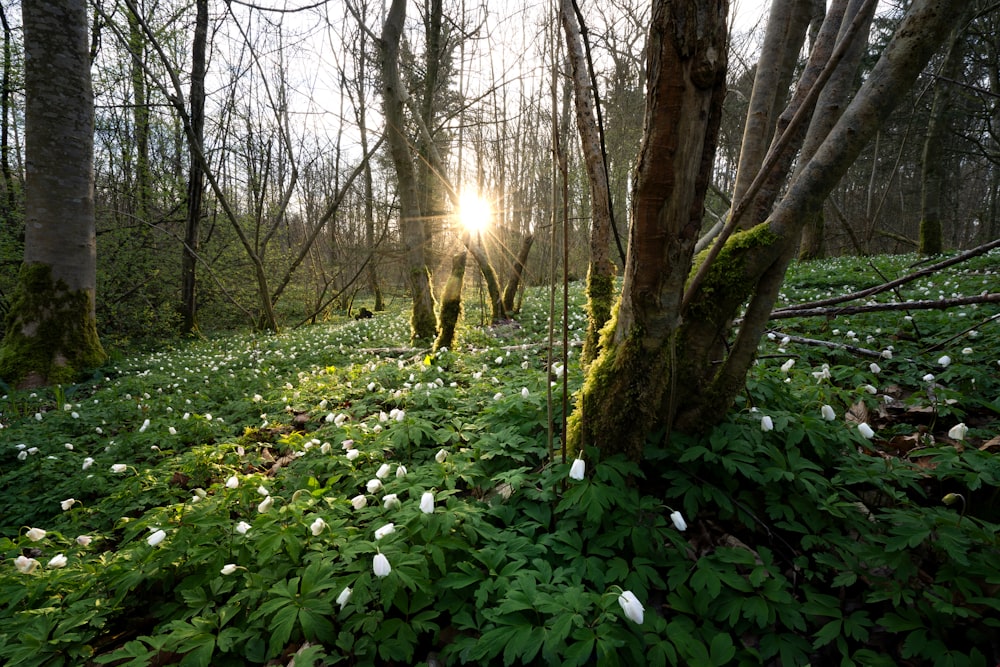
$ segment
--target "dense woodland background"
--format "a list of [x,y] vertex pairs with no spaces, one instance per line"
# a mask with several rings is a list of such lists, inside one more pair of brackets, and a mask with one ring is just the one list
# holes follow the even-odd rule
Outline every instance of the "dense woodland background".
[[[375,2],[275,3],[106,0],[92,5],[91,50],[95,98],[98,267],[97,322],[105,345],[137,339],[161,339],[186,330],[289,327],[408,298],[398,217],[397,179],[384,144],[378,44],[385,8]],[[453,185],[484,191],[496,210],[483,244],[503,282],[509,281],[518,249],[533,238],[523,282],[539,285],[565,273],[572,279],[587,275],[590,202],[572,111],[572,89],[557,23],[549,6],[464,0],[426,0],[409,7],[402,44],[401,69],[413,108],[424,118]],[[945,248],[968,248],[998,236],[1000,14],[990,2],[976,2],[949,48],[943,48],[825,204],[824,252],[829,255],[914,251],[918,246],[927,190],[935,188]],[[615,0],[581,4],[602,109],[616,238],[610,257],[621,268],[628,232],[629,181],[642,132],[648,2]],[[7,312],[21,262],[24,107],[22,39],[19,2],[4,2],[0,175],[0,311]],[[733,29],[725,106],[705,228],[727,214],[766,15]],[[436,286],[443,286],[460,235],[447,194],[424,158],[417,175],[430,235],[428,261]],[[880,3],[860,70],[863,78],[883,48],[904,7],[898,2]],[[204,103],[204,149],[210,180],[197,172],[183,125],[196,120]],[[565,179],[553,164],[553,128],[566,159]],[[469,271],[465,282],[486,299],[481,273]],[[194,302],[185,290],[185,273],[195,278]],[[199,49],[204,55],[203,90],[198,75]],[[564,216],[568,220],[567,253],[562,252]],[[196,39],[199,20],[206,30],[203,45]]]

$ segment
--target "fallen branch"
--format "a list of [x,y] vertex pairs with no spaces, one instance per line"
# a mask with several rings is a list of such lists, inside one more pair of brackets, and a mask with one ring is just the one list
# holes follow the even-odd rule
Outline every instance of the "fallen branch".
[[804,317],[834,317],[861,313],[895,311],[939,309],[982,303],[1000,303],[1000,293],[988,293],[974,296],[895,303],[879,303],[856,306],[798,308],[784,308],[771,312],[770,320]]
[[773,334],[782,340],[786,339],[791,343],[825,347],[830,349],[843,350],[855,355],[876,358],[880,358],[883,356],[881,352],[843,343],[839,343],[830,341],[806,338],[798,336],[786,334],[772,329],[768,334]]
[[808,310],[817,308],[860,299],[884,292],[940,270],[984,254],[1000,246],[1000,238],[932,265],[924,269],[887,283],[853,293],[807,303],[787,306],[772,312],[772,318],[778,313],[796,310]]

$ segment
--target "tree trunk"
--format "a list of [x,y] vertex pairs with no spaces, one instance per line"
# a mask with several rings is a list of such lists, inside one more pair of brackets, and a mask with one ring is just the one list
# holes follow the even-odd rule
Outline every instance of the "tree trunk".
[[598,355],[600,331],[610,318],[613,298],[615,267],[610,256],[612,213],[608,175],[595,110],[596,93],[589,78],[581,30],[572,0],[562,0],[560,15],[566,38],[568,56],[572,77],[577,126],[588,179],[591,207],[590,255],[587,281],[588,325],[581,359],[586,366]]
[[[376,253],[373,176],[370,159],[365,159],[363,167],[363,174],[365,237],[366,245],[371,253]],[[366,268],[366,277],[374,302],[374,312],[381,312],[385,308],[378,275],[378,262],[377,257],[373,257]],[[362,152],[367,156],[369,152],[369,146],[367,134],[367,101],[363,90],[359,90],[357,105],[357,115]],[[365,81],[365,75],[367,67],[367,60],[362,46],[362,51],[357,60],[358,74],[358,81]]]
[[462,294],[468,254],[469,238],[469,233],[465,231],[460,250],[452,257],[452,267],[441,299],[439,321],[439,334],[434,346],[435,351],[444,348],[453,348],[457,324],[462,312]]
[[25,190],[25,252],[18,287],[8,315],[6,334],[0,354],[0,376],[13,385],[28,386],[73,382],[80,370],[100,364],[106,358],[97,335],[95,316],[96,254],[94,193],[94,113],[87,24],[87,3],[83,0],[27,0],[22,4],[25,56],[25,135],[27,163]]
[[944,189],[950,170],[943,156],[948,128],[948,118],[954,86],[952,82],[958,79],[963,63],[963,53],[960,28],[956,28],[950,38],[950,47],[941,70],[941,78],[937,79],[934,86],[935,91],[926,132],[921,159],[921,203],[918,254],[923,255],[937,255],[943,251],[942,224]]
[[674,350],[671,344],[681,324],[680,305],[702,219],[705,195],[710,181],[724,95],[727,58],[727,3],[723,0],[711,2],[657,0],[653,3],[647,58],[646,132],[639,154],[633,186],[629,251],[625,267],[623,293],[608,345],[591,366],[576,409],[569,422],[568,445],[572,451],[594,443],[606,457],[621,452],[640,460],[645,438],[664,415],[660,408],[673,380]]
[[133,96],[133,117],[136,158],[135,175],[135,217],[142,224],[148,221],[149,198],[152,187],[149,156],[150,112],[147,100],[147,92],[144,68],[145,52],[145,41],[139,18],[132,11],[128,11],[129,31],[129,50],[132,58],[130,72]]
[[[691,299],[692,307],[685,315],[685,325],[678,342],[680,364],[678,384],[686,390],[676,403],[675,423],[680,430],[700,430],[721,419],[744,384],[788,265],[795,254],[805,219],[822,206],[823,202],[908,90],[962,13],[963,8],[947,0],[915,0],[886,48],[848,108],[792,184],[768,222],[732,238],[704,284]],[[749,298],[740,330],[724,355],[722,345],[733,319]]]
[[491,313],[491,323],[495,324],[507,319],[507,313],[504,305],[503,296],[497,275],[490,261],[482,242],[481,236],[477,233],[467,245],[469,251],[476,260],[483,275],[490,301]]
[[805,39],[812,0],[773,0],[751,94],[732,199],[734,205],[740,202],[760,169],[773,136],[778,113],[785,99],[792,70]]
[[[12,63],[12,36],[5,10],[0,6],[0,21],[3,31],[3,50],[2,81],[0,81],[0,109],[2,113],[0,120],[0,172],[3,178],[4,192],[8,216],[12,214],[17,208],[17,192],[11,167],[10,152],[9,126],[11,114],[11,85]],[[5,216],[5,222],[10,220]]]
[[512,271],[504,291],[503,298],[504,307],[507,313],[511,313],[515,312],[515,301],[522,279],[523,273],[534,239],[533,234],[529,233],[523,237],[520,247],[516,256]]
[[[865,4],[865,0],[850,0],[841,23],[840,38],[844,35],[850,24],[863,8],[865,12],[861,18],[863,24],[850,48],[821,92],[799,156],[798,167],[792,176],[792,180],[809,160],[841,116],[854,91],[858,67],[865,52],[866,43],[860,36],[869,32],[876,7],[875,3]],[[804,224],[799,254],[800,259],[818,258],[824,256],[824,217],[822,207],[817,211],[809,215]]]
[[[681,296],[691,269],[691,255],[711,166],[722,93],[725,58],[725,2],[706,11],[702,3],[661,0],[654,3],[649,53],[646,135],[639,161],[633,200],[631,243],[620,306],[607,347],[591,367],[571,422],[568,445],[575,450],[591,443],[600,447],[602,456],[623,453],[635,460],[641,460],[646,437],[658,428],[699,432],[721,420],[742,388],[789,263],[798,245],[804,214],[817,210],[917,77],[950,28],[956,23],[962,10],[949,0],[915,0],[891,41],[847,110],[780,202],[768,222],[732,236],[695,293]],[[735,340],[727,345],[732,320],[749,299],[749,305]],[[681,313],[680,303],[691,304]]]
[[[810,157],[814,148],[808,153],[799,153],[809,129],[808,118],[814,117],[818,100],[831,84],[849,85],[854,79],[857,64],[865,50],[868,31],[877,4],[877,0],[833,0],[815,41],[807,63],[789,103],[778,119],[774,140],[763,167],[768,170],[755,194],[747,194],[753,197],[745,221],[740,222],[741,228],[751,228],[767,219],[798,154],[800,163]],[[823,126],[828,133],[839,115]]]
[[185,226],[185,244],[182,259],[182,318],[181,333],[193,334],[197,329],[197,305],[196,270],[200,236],[200,221],[204,188],[204,174],[199,156],[204,136],[205,81],[208,19],[208,0],[196,0],[196,18],[192,54],[192,66],[190,88],[190,120],[189,137],[190,163],[187,190],[187,208]]
[[420,209],[416,178],[408,138],[404,133],[405,123],[404,106],[407,95],[399,74],[399,47],[405,16],[406,0],[393,0],[386,17],[381,40],[384,108],[386,123],[386,136],[398,181],[401,237],[406,255],[406,266],[413,302],[411,318],[411,338],[415,341],[429,341],[435,338],[437,326],[434,310],[435,305],[425,254],[427,235]]

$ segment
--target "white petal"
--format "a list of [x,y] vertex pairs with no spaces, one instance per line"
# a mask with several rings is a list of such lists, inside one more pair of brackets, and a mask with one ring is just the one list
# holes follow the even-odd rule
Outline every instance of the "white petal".
[[373,560],[373,571],[376,576],[381,578],[387,576],[391,571],[391,567],[387,558],[382,553],[377,553]]
[[428,491],[422,494],[420,502],[420,508],[423,513],[428,514],[432,514],[434,511],[434,494]]

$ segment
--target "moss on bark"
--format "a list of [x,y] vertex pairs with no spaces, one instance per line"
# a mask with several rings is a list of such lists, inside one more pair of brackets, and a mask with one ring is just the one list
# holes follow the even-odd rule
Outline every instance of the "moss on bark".
[[614,275],[597,274],[591,266],[587,280],[588,312],[588,325],[582,355],[582,361],[585,366],[589,365],[599,355],[601,331],[611,318],[611,313],[614,297]]
[[927,218],[921,220],[919,228],[919,240],[918,255],[927,256],[940,254],[943,252],[942,229],[940,219],[934,220]]
[[18,288],[6,320],[6,333],[0,353],[0,377],[14,386],[31,387],[53,384],[63,384],[75,382],[81,372],[105,362],[106,356],[98,338],[91,294],[84,290],[70,291],[62,280],[53,281],[51,267],[44,264],[25,264],[20,272]]
[[411,267],[411,287],[413,291],[413,305],[411,317],[411,341],[416,344],[433,341],[437,333],[437,325],[434,298],[430,288],[430,276],[426,266]]
[[453,257],[452,268],[442,296],[438,320],[439,324],[439,333],[434,345],[435,350],[453,347],[457,325],[462,313],[462,292],[467,260],[467,253],[465,247]]
[[648,339],[641,327],[636,326],[616,344],[611,341],[617,318],[617,306],[613,311],[608,326],[601,331],[601,353],[590,366],[585,383],[576,396],[576,408],[568,418],[567,447],[571,453],[592,445],[600,447],[602,457],[610,457],[620,453],[635,461],[641,460],[646,439],[662,416],[659,411],[660,399],[666,391],[670,380],[670,352],[668,348],[650,349],[643,343]]
[[[712,264],[685,318],[689,321],[708,321],[721,325],[726,325],[739,306],[747,300],[755,288],[756,275],[748,275],[749,252],[759,248],[770,246],[778,240],[765,222],[749,230],[737,232],[730,237]],[[690,276],[694,276],[708,252],[707,248],[695,258]]]

